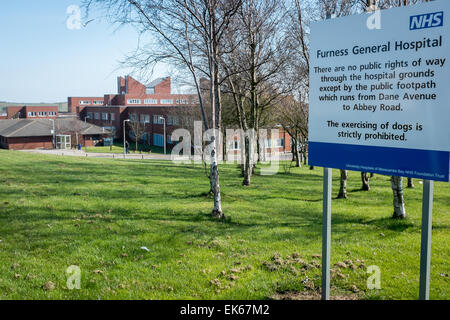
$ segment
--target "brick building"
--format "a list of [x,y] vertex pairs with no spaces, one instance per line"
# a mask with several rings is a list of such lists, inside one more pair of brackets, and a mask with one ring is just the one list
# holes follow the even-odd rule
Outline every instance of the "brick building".
[[[117,78],[117,94],[104,94],[103,105],[82,105],[75,102],[80,101],[87,103],[94,99],[86,97],[68,98],[69,110],[76,110],[81,119],[115,132],[118,139],[123,141],[123,124],[125,120],[139,121],[145,128],[145,133],[140,140],[151,146],[164,146],[164,120],[166,125],[166,141],[169,149],[172,145],[170,137],[173,130],[179,127],[179,115],[189,108],[195,108],[197,104],[197,96],[190,94],[171,94],[171,81],[170,77],[156,79],[149,84],[145,85],[136,80],[130,76],[126,76]],[[133,131],[126,125],[126,134],[127,140],[134,140]]]
[[[107,135],[107,131],[100,127],[73,118],[71,119],[14,119],[0,120],[0,148],[15,150],[32,149],[54,149],[53,140],[55,136],[55,147],[62,149],[70,148],[75,146],[78,138],[78,142],[84,146],[92,146],[104,136]],[[53,126],[55,129],[55,133],[53,136]]]
[[[105,94],[103,98],[103,104],[99,104],[101,98],[85,97],[68,97],[69,112],[76,112],[80,119],[115,132],[116,139],[123,141],[123,128],[124,120],[138,121],[145,126],[145,133],[140,141],[152,146],[164,147],[164,121],[166,125],[166,142],[169,149],[174,145],[171,140],[171,135],[174,130],[185,125],[186,119],[201,119],[199,112],[193,111],[198,105],[197,94],[171,94],[171,77],[157,79],[146,85],[141,83],[130,76],[117,77],[117,94]],[[267,140],[267,151],[291,152],[291,142],[288,134],[281,129],[279,138]],[[126,124],[126,140],[134,141],[133,131]],[[235,142],[230,150],[238,150],[239,142]],[[192,117],[193,113],[197,116]]]
[[26,106],[8,106],[0,119],[56,119],[59,115],[58,106],[30,106],[24,105]]

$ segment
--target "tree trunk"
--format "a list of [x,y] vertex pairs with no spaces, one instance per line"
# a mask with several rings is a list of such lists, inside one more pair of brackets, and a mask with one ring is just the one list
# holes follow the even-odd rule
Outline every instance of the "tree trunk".
[[[222,211],[221,204],[221,200],[220,187],[218,167],[217,160],[216,148],[214,147],[211,153],[211,178],[210,176],[211,182],[211,188],[213,193],[214,199],[214,207],[211,213],[213,217],[221,219],[225,217]],[[214,145],[216,143],[215,139],[214,141]]]
[[339,193],[337,197],[338,198],[342,199],[343,198],[347,198],[347,187],[348,171],[346,170],[340,170],[340,188]]
[[243,184],[245,186],[249,186],[250,184],[253,167],[251,159],[252,153],[251,140],[249,136],[250,132],[246,132],[244,140],[245,140],[245,148],[246,146],[245,159],[244,177]]
[[242,141],[240,145],[241,149],[240,155],[241,159],[241,171],[242,177],[245,177],[246,159],[246,142],[245,135],[243,138],[241,135],[240,140]]
[[370,189],[370,180],[369,173],[365,172],[361,172],[362,186],[362,190],[367,191],[371,190]]
[[391,179],[391,184],[393,192],[393,205],[394,209],[393,218],[402,218],[400,219],[406,218],[405,204],[404,201],[403,194],[403,190],[402,177],[392,176]]
[[415,188],[415,186],[412,178],[408,178],[407,183],[407,188]]
[[296,139],[292,139],[293,143],[292,149],[294,157],[296,163],[296,167],[301,167],[301,162],[300,151],[298,149],[298,143]]

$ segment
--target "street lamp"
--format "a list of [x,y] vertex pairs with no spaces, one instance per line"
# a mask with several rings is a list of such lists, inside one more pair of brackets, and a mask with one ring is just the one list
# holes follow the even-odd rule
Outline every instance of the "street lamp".
[[54,119],[50,119],[48,120],[52,121],[52,139],[53,149],[55,149],[55,123]]
[[130,122],[130,119],[127,119],[123,121],[123,145],[124,157],[126,154],[126,135],[125,137],[126,122]]
[[164,128],[164,154],[166,154],[166,121],[164,117],[159,117],[160,120],[163,120]]

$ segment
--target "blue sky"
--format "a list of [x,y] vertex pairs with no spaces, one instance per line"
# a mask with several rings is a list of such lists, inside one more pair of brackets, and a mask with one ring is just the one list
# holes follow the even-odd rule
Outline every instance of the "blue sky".
[[[121,67],[119,61],[136,47],[138,39],[136,32],[130,28],[118,28],[101,19],[99,12],[90,12],[89,19],[98,18],[80,30],[71,30],[67,28],[66,21],[69,16],[66,12],[69,5],[81,5],[79,0],[16,0],[12,1],[0,1],[0,101],[17,102],[65,102],[68,96],[102,96],[106,93],[116,93],[116,76],[128,74],[129,70]],[[155,71],[155,77],[168,75],[163,65]]]

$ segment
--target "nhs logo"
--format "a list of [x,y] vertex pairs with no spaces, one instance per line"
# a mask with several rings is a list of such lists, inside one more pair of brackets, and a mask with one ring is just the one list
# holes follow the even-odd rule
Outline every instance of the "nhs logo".
[[439,27],[443,26],[443,21],[444,15],[443,11],[439,12],[425,14],[413,16],[410,17],[410,30],[424,29],[426,28]]

